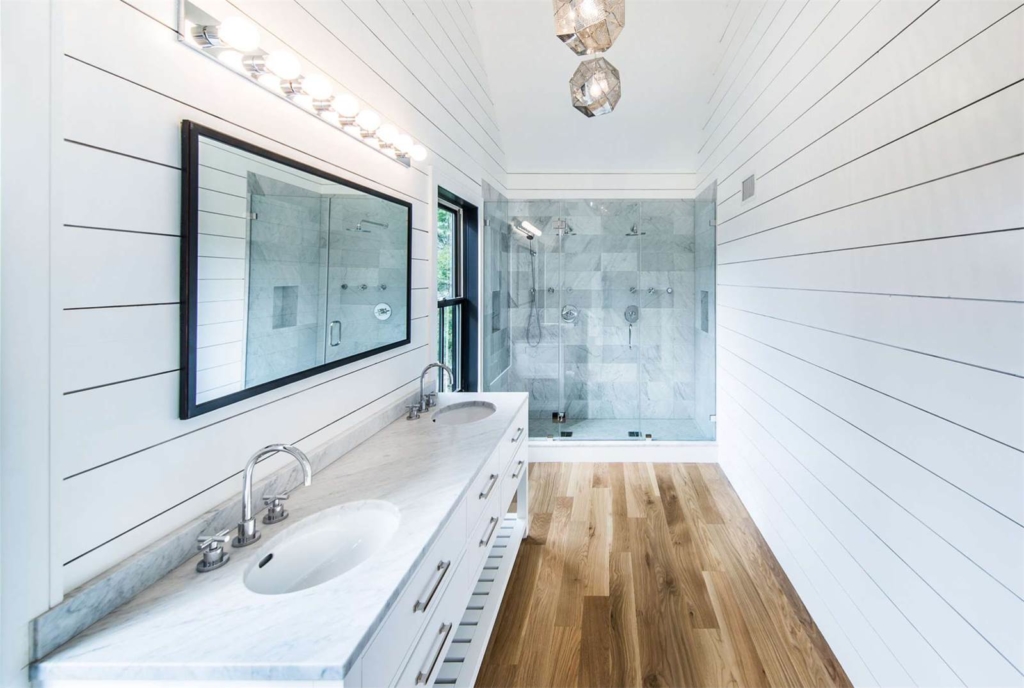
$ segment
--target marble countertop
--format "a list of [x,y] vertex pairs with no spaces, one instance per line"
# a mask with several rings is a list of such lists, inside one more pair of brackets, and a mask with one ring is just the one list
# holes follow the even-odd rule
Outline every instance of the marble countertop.
[[333,505],[364,499],[387,500],[401,511],[399,528],[387,545],[366,561],[340,577],[310,589],[283,595],[260,595],[247,590],[241,577],[264,543],[230,551],[232,560],[222,568],[202,575],[195,572],[196,557],[183,564],[144,592],[34,665],[34,680],[317,680],[341,680],[359,656],[505,432],[527,398],[525,394],[442,394],[438,408],[457,401],[488,400],[498,406],[494,415],[469,425],[443,426],[432,422],[430,413],[413,422],[399,419],[314,476],[313,485],[296,490],[287,504],[291,518],[277,526],[259,523],[264,542],[308,516]]

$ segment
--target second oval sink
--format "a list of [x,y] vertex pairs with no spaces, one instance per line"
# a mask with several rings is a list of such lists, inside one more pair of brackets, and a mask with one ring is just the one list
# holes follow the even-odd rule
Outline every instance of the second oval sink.
[[388,542],[397,530],[401,512],[393,505],[385,501],[367,500],[341,504],[305,518],[282,532],[262,548],[244,575],[244,583],[249,590],[259,594],[275,595],[300,591],[328,582],[354,568],[369,558]]
[[433,422],[444,425],[456,425],[472,423],[487,418],[496,412],[496,406],[490,402],[480,401],[468,401],[448,405],[438,409],[433,415]]

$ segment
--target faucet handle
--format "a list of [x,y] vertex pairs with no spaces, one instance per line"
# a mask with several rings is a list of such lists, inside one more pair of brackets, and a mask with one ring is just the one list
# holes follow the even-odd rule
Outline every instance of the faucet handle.
[[226,543],[230,540],[230,529],[226,529],[214,534],[205,534],[197,536],[198,550],[201,551],[209,547],[215,547],[221,544]]
[[436,407],[438,399],[438,392],[429,392],[426,396],[426,401],[428,408]]
[[213,535],[207,534],[197,536],[197,549],[203,554],[196,566],[196,572],[203,573],[216,569],[227,563],[231,555],[223,550],[223,545],[230,540],[230,529],[226,529]]
[[420,404],[411,404],[406,407],[408,410],[408,414],[405,420],[416,420],[420,418]]
[[281,502],[287,500],[290,496],[286,493],[275,495],[267,495],[262,498],[264,505],[267,506],[267,510],[262,519],[263,523],[268,525],[278,523],[288,518],[289,512],[285,510]]

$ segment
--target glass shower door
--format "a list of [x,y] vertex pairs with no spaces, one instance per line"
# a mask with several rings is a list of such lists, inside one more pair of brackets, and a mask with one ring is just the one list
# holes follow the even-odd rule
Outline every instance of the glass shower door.
[[565,202],[565,214],[560,224],[560,246],[562,275],[559,305],[563,402],[565,420],[557,436],[576,440],[639,439],[639,380],[640,324],[637,290],[639,242],[634,230],[639,220],[639,204],[590,200]]

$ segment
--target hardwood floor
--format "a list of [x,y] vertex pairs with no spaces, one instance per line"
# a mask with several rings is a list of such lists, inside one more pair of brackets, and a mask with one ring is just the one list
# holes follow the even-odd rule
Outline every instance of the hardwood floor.
[[714,464],[628,464],[531,464],[531,535],[521,548],[477,682],[481,687],[716,687],[850,686],[848,679],[720,468]]

